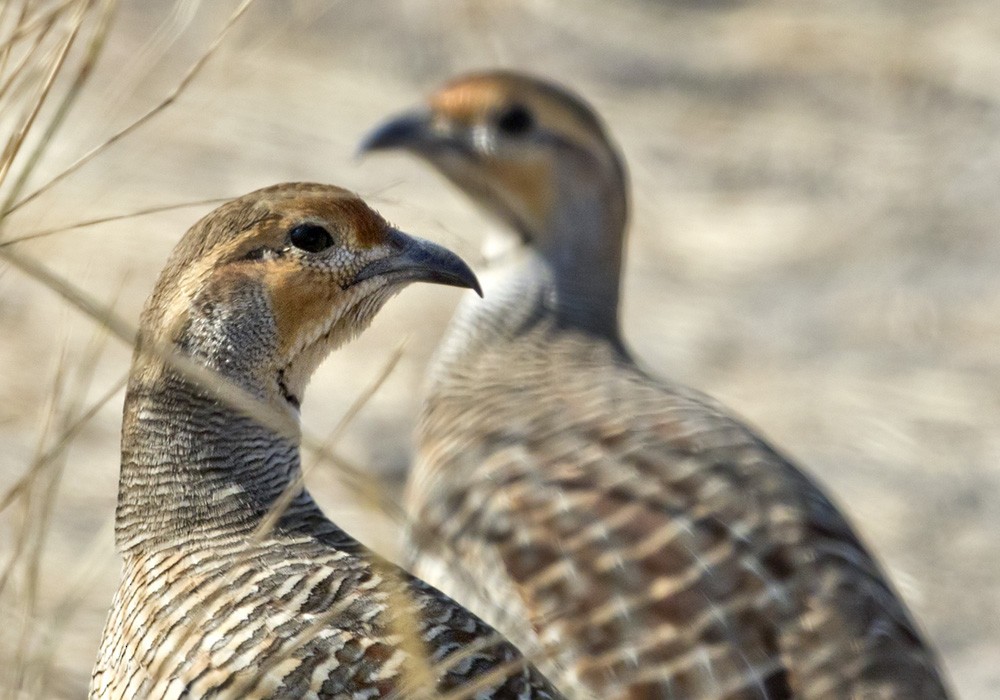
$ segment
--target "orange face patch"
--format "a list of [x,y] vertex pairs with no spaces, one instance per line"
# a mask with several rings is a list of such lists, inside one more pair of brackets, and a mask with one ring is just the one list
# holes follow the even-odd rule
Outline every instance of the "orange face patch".
[[269,267],[264,273],[264,282],[270,293],[273,312],[279,339],[279,353],[284,356],[296,349],[300,344],[313,341],[310,335],[317,332],[328,319],[337,297],[342,291],[327,276],[307,268],[279,263]]
[[552,190],[549,184],[551,176],[551,163],[541,160],[534,163],[512,163],[494,162],[487,165],[492,177],[502,184],[501,191],[509,193],[510,199],[508,205],[525,209],[521,214],[537,226],[543,225],[550,213],[552,201]]
[[433,112],[455,123],[468,126],[478,122],[508,100],[509,90],[503,81],[494,76],[485,75],[467,77],[447,85],[432,96],[429,101]]

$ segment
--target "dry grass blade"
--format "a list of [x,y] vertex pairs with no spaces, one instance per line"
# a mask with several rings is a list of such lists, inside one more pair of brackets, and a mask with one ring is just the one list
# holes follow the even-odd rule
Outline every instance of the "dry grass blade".
[[[0,16],[5,35],[0,50],[0,110],[7,115],[9,128],[0,159],[0,185],[5,187],[4,199],[9,203],[34,171],[90,75],[107,34],[113,1],[72,0],[59,3],[22,3],[10,27],[12,3],[4,3]],[[99,353],[95,345],[90,364],[83,362],[75,390],[66,388],[68,354],[62,354],[37,451],[26,473],[0,497],[0,513],[15,504],[19,506],[11,521],[16,532],[13,551],[0,576],[0,591],[10,593],[16,614],[4,635],[13,645],[6,668],[5,688],[13,695],[46,696],[47,666],[37,664],[39,615],[42,598],[42,556],[46,551],[64,466],[66,448],[98,411],[104,400],[78,414]],[[87,26],[93,27],[83,51],[76,50]],[[61,77],[72,71],[68,84]]]
[[[46,549],[48,533],[52,525],[57,493],[65,470],[64,447],[58,451],[51,449],[42,457],[42,465],[48,463],[46,470],[50,476],[43,484],[36,535],[28,570],[28,589],[36,592],[40,588],[41,556]],[[56,656],[54,646],[57,637],[45,634],[45,626],[34,621],[22,641],[22,649],[31,650],[30,660],[25,669],[37,697],[48,697],[46,687],[52,678],[51,667]],[[81,419],[92,415],[96,406],[92,407],[64,429],[57,440],[57,445],[67,446],[72,439],[67,437],[68,433],[78,434],[80,424],[87,422]],[[65,626],[71,610],[63,610],[55,619]],[[124,382],[120,382],[105,396],[112,397],[122,389]],[[74,588],[82,584],[83,578],[72,578]],[[68,418],[74,415],[73,409],[67,409],[63,412]],[[86,384],[81,383],[78,390],[81,394],[86,388]]]
[[[349,595],[317,617],[315,621],[290,640],[287,646],[282,650],[286,653],[271,655],[266,659],[252,672],[248,672],[229,688],[220,693],[220,697],[236,700],[247,697],[249,692],[265,677],[279,665],[312,639],[339,616],[346,612],[355,601]],[[150,673],[155,679],[158,675]],[[225,589],[219,589],[220,594]]]
[[[36,457],[33,461],[33,465],[28,474],[30,483],[45,464],[40,458],[44,451],[44,445],[52,428],[63,385],[64,375],[64,356],[61,356],[53,381],[52,389],[47,396],[47,405],[44,413],[45,419],[41,427],[36,447]],[[30,513],[20,520],[22,526],[19,537],[15,539],[15,546],[10,559],[0,574],[0,595],[4,592],[15,570],[26,543],[26,534],[30,520]],[[30,498],[24,497],[19,502],[23,509],[29,510],[31,505]],[[30,496],[30,489],[24,489],[19,495]]]
[[495,630],[492,634],[482,637],[471,643],[449,654],[432,666],[432,673],[436,676],[440,675],[457,666],[466,660],[485,650],[495,646],[508,643],[507,639]]
[[[416,620],[416,612],[400,570],[376,556],[370,562],[380,589],[386,593],[386,610],[390,613],[389,626],[401,637],[400,646],[406,653],[403,674],[403,686],[397,690],[399,697],[428,698],[434,697],[435,680]],[[335,605],[317,616],[313,622],[290,639],[282,646],[281,653],[268,656],[252,673],[248,673],[223,693],[226,698],[244,698],[272,671],[311,641],[356,602],[354,596],[348,595]]]
[[114,537],[114,517],[112,513],[97,530],[75,565],[66,574],[66,580],[73,582],[58,601],[50,606],[48,614],[35,622],[38,651],[35,658],[34,667],[41,678],[41,687],[37,697],[53,697],[57,694],[49,689],[58,677],[55,667],[61,651],[60,642],[73,621],[77,619],[81,606],[91,595],[97,582],[107,567],[112,566],[113,552],[106,544]]
[[525,669],[529,660],[525,657],[519,657],[495,667],[488,672],[478,676],[472,681],[443,695],[439,696],[439,700],[467,700],[475,697],[480,691],[488,688]]
[[45,79],[39,87],[37,95],[28,113],[17,130],[8,141],[0,161],[0,186],[4,183],[13,164],[48,96],[76,38],[84,22],[86,6],[81,4],[73,18],[71,24],[72,29],[62,42],[48,69]]
[[111,386],[104,394],[92,403],[89,407],[64,429],[57,440],[43,453],[36,459],[28,470],[0,499],[0,514],[27,490],[38,473],[39,466],[53,461],[61,456],[83,429],[111,399],[123,389],[127,381],[127,374]]
[[[37,610],[41,594],[41,558],[46,549],[47,540],[53,521],[56,499],[65,467],[65,450],[82,428],[102,406],[124,386],[124,378],[93,405],[84,410],[84,398],[89,390],[108,337],[99,330],[82,353],[82,360],[75,366],[75,380],[67,390],[52,394],[56,397],[66,394],[66,399],[53,409],[53,413],[58,415],[59,431],[52,445],[35,459],[27,475],[36,477],[27,481],[28,487],[24,489],[25,501],[34,498],[32,516],[23,523],[31,539],[24,567],[25,591],[24,597],[29,611]],[[48,696],[46,688],[51,677],[50,663],[54,656],[51,649],[45,646],[46,638],[38,633],[45,627],[37,624],[36,615],[31,613],[31,624],[24,627],[18,646],[18,658],[15,664],[18,674],[15,687],[29,689],[36,697]],[[62,366],[67,366],[64,355]],[[111,305],[117,302],[117,293]],[[32,491],[31,484],[39,486]]]
[[[321,446],[316,459],[309,465],[300,469],[299,474],[284,490],[258,526],[254,534],[254,539],[259,541],[269,534],[291,504],[294,498],[304,488],[306,475],[322,461],[322,456],[331,453],[337,442],[354,419],[386,381],[397,366],[404,352],[406,341],[404,339],[397,347],[373,382],[358,396]],[[380,502],[377,489],[360,488],[366,504],[380,507]]]
[[[15,542],[14,552],[0,575],[0,595],[5,591],[9,582],[13,582],[16,577],[22,579],[19,600],[19,627],[13,636],[17,639],[11,673],[10,687],[26,691],[30,639],[38,607],[37,556],[35,552],[44,537],[47,485],[43,482],[40,489],[27,491],[20,502],[23,512]],[[66,356],[67,348],[64,341],[48,398],[48,405],[36,449],[36,455],[41,455],[50,434],[59,418],[60,404],[65,389],[67,370]],[[52,463],[46,463],[36,457],[34,470],[39,474],[38,483],[46,475],[52,477],[49,467]]]
[[30,194],[0,211],[0,217],[6,216],[33,200],[82,167],[108,148],[122,139],[140,128],[176,101],[179,97],[201,71],[211,57],[218,49],[229,32],[242,15],[243,15],[256,0],[243,0],[224,25],[209,47],[188,70],[171,93],[158,104],[124,128],[114,134],[101,144],[92,149],[72,164]]
[[[45,39],[56,25],[55,18],[45,24],[35,37],[30,48],[22,53],[16,64],[11,69],[6,79],[0,86],[0,99],[4,98],[20,80],[24,79],[27,72],[26,67],[30,66],[36,59],[44,45]],[[9,57],[10,51],[13,47],[13,43],[4,48],[3,57],[4,63]]]
[[[30,35],[40,27],[48,27],[54,24],[59,15],[78,0],[64,0],[63,2],[54,6],[47,11],[39,14],[32,18],[28,18],[22,15],[21,20],[17,22],[11,34],[0,46],[0,53],[9,54],[14,45],[24,38]],[[4,3],[1,7],[4,13],[14,3]],[[27,10],[26,4],[21,10]]]
[[103,305],[84,292],[52,272],[35,260],[9,249],[0,249],[0,257],[17,269],[40,282],[89,317],[97,321],[116,337],[131,345],[134,345],[135,329]]
[[400,639],[399,646],[407,654],[401,669],[402,680],[399,692],[403,697],[426,698],[433,698],[437,679],[429,661],[429,654],[423,638],[418,609],[413,600],[411,591],[406,585],[402,571],[381,559],[372,559],[371,564],[373,571],[387,583],[387,610],[394,612],[389,618],[390,630]]
[[[78,64],[70,85],[66,90],[54,114],[48,121],[44,131],[35,148],[26,161],[17,180],[11,188],[0,211],[6,211],[11,203],[18,197],[55,134],[65,121],[72,107],[92,73],[105,41],[117,0],[103,0],[101,11],[96,14],[98,18],[83,58]],[[74,23],[74,38],[83,22],[86,10],[97,4],[89,1],[86,6],[81,4],[79,24]]]
[[22,242],[43,238],[84,228],[88,228],[107,223],[131,219],[186,208],[218,205],[231,198],[214,198],[202,200],[147,207],[127,213],[111,215],[77,222],[64,226],[32,232],[0,242],[0,248]]

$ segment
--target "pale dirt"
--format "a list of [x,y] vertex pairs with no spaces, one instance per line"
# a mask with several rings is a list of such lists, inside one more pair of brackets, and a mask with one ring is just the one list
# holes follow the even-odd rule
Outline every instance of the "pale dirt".
[[[406,1],[287,3],[259,0],[179,102],[14,218],[4,236],[164,203],[232,196],[282,180],[323,180],[358,190],[400,227],[451,245],[475,262],[488,222],[430,170],[400,155],[355,161],[354,146],[367,129],[458,71],[498,65],[529,70],[571,84],[602,112],[629,163],[635,193],[625,300],[625,335],[651,369],[716,395],[756,425],[825,485],[871,543],[940,652],[961,698],[1000,696],[1000,233],[1000,7],[989,1],[694,2],[525,0],[519,3]],[[85,429],[70,451],[43,557],[36,634],[59,628],[47,697],[81,697],[119,570],[108,527],[114,509],[121,395]],[[306,425],[319,435],[328,432],[405,336],[410,338],[402,364],[357,420],[339,449],[399,489],[422,373],[460,292],[428,287],[409,290],[387,307],[370,331],[323,366],[303,408]],[[21,273],[2,268],[0,282],[0,494],[26,469],[39,437],[61,352],[71,373],[79,365],[95,325]],[[162,98],[213,37],[233,4],[206,3],[172,46],[147,47],[170,4],[125,1],[99,71],[39,174],[52,174]],[[21,247],[102,300],[118,299],[117,311],[132,323],[170,247],[206,206],[82,230]],[[385,554],[394,555],[396,527],[368,511],[327,474],[312,477],[314,491],[341,525]],[[88,396],[95,399],[127,369],[128,349],[110,340]],[[20,609],[7,597],[0,653],[10,659]],[[11,543],[19,509],[1,516],[0,542]],[[82,598],[73,616],[52,612],[68,593]],[[79,577],[92,564],[93,583]]]

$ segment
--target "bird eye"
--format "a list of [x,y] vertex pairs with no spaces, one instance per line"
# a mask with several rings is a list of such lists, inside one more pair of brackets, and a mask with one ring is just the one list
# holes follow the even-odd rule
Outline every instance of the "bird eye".
[[512,105],[500,113],[496,119],[496,125],[499,131],[504,134],[510,136],[519,136],[528,132],[534,125],[534,118],[530,111],[522,105]]
[[314,253],[319,252],[328,248],[334,244],[333,239],[327,230],[321,226],[313,224],[301,224],[292,229],[289,234],[289,239],[292,245],[307,252]]

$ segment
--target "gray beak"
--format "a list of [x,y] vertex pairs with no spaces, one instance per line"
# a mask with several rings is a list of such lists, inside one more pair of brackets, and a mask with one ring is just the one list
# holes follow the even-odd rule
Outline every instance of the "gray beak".
[[389,235],[389,243],[393,250],[390,254],[365,266],[354,279],[354,284],[375,277],[388,277],[395,281],[420,281],[472,289],[481,297],[483,296],[478,279],[469,266],[457,255],[444,247],[423,239],[411,236],[393,228]]
[[364,137],[359,147],[359,155],[381,150],[402,149],[410,149],[417,150],[428,142],[430,133],[429,129],[430,115],[424,111],[412,111],[395,116],[379,125]]

